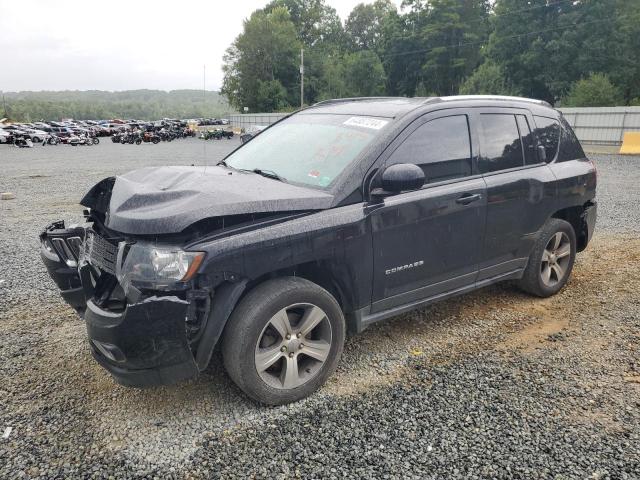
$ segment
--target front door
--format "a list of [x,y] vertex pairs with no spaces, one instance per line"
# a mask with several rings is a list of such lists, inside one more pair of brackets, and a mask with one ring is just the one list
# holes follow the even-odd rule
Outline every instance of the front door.
[[414,123],[398,141],[385,162],[385,166],[400,163],[414,163],[424,170],[426,178],[425,186],[421,190],[399,194],[385,199],[384,204],[371,208],[374,262],[374,281],[372,299],[372,313],[416,302],[474,284],[477,274],[484,230],[486,206],[486,191],[484,179],[477,174],[474,158],[474,144],[469,127],[469,118],[464,112],[448,110],[427,115]]

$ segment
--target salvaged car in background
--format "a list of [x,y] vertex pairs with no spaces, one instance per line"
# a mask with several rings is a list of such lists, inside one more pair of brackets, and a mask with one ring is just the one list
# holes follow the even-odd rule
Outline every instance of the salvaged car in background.
[[521,98],[480,96],[433,98],[368,98],[325,101],[290,115],[267,128],[213,167],[163,167],[145,168],[100,181],[84,197],[86,225],[66,227],[62,221],[51,224],[40,236],[42,258],[64,299],[85,319],[92,356],[122,384],[136,386],[167,384],[198,376],[209,364],[215,347],[220,346],[226,370],[235,383],[252,398],[268,404],[282,404],[303,398],[318,389],[338,365],[347,329],[358,333],[377,321],[501,281],[515,280],[524,290],[542,298],[553,295],[567,283],[577,252],[585,249],[594,231],[596,215],[596,172],[563,116],[543,102]]

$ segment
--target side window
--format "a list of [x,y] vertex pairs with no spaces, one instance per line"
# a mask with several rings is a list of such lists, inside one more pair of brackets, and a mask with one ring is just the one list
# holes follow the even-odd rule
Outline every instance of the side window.
[[524,155],[526,165],[531,165],[539,163],[538,155],[535,149],[535,144],[531,130],[526,115],[515,115],[520,133]]
[[548,118],[549,117],[533,116],[536,124],[535,133],[539,142],[545,149],[547,162],[552,162],[556,157],[558,150],[560,135],[560,127],[556,119]]
[[584,158],[585,156],[584,152],[576,136],[571,127],[564,117],[560,117],[561,128],[560,143],[558,155],[558,162],[562,162],[572,160]]
[[514,114],[480,114],[480,131],[481,153],[479,165],[481,173],[487,173],[522,166],[524,165],[523,152],[519,132]]
[[468,122],[465,114],[434,119],[420,126],[396,149],[388,160],[388,164],[407,163],[412,163],[421,167],[424,171],[427,183],[433,183],[468,176],[472,173],[471,148]]

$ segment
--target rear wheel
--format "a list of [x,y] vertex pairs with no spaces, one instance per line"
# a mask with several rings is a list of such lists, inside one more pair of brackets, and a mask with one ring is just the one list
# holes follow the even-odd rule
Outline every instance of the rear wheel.
[[519,286],[527,292],[540,297],[548,297],[557,293],[567,282],[571,273],[576,253],[576,238],[572,225],[563,220],[552,218],[545,225],[530,256],[523,278],[519,281]]
[[345,336],[345,322],[341,309],[331,294],[312,282],[300,278],[288,277],[268,281],[252,290],[240,303],[234,311],[226,327],[223,339],[222,350],[225,368],[232,379],[247,395],[260,402],[273,405],[285,404],[304,398],[318,389],[334,371],[341,355]]

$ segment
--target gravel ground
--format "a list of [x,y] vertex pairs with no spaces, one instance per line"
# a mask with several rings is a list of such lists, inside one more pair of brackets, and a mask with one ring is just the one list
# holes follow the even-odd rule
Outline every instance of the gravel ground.
[[[541,300],[525,296],[509,285],[499,285],[399,317],[348,340],[339,371],[319,393],[293,405],[268,409],[248,401],[228,379],[216,361],[200,379],[177,386],[140,390],[120,387],[90,358],[83,325],[60,299],[38,258],[37,232],[47,223],[58,218],[78,219],[78,198],[99,179],[140,166],[170,164],[211,164],[237,145],[237,141],[204,142],[193,139],[157,145],[123,146],[104,142],[95,147],[0,148],[0,191],[14,191],[17,200],[0,201],[0,440],[0,478],[228,478],[232,477],[381,478],[640,478],[640,178],[639,157],[595,156],[599,171],[599,220],[597,233],[588,250],[579,256],[569,286],[554,298]],[[7,426],[13,429],[7,438],[1,438]]]

